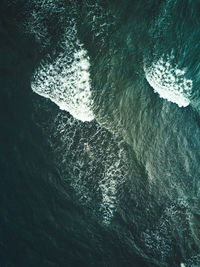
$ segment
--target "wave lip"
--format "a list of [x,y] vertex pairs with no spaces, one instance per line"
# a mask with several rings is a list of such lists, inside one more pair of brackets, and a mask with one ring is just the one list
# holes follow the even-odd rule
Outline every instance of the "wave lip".
[[171,102],[176,103],[180,107],[187,107],[190,103],[190,98],[193,84],[192,80],[186,79],[185,77],[186,69],[179,69],[177,65],[173,67],[170,63],[174,59],[173,55],[167,56],[167,60],[164,60],[164,57],[163,57],[149,67],[144,66],[144,68],[146,79],[150,85],[154,90],[156,92],[161,96],[159,97],[166,99]]

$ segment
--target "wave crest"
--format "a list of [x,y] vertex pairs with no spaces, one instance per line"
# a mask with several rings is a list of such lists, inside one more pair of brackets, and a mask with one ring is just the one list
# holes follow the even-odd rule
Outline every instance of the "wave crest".
[[149,67],[144,66],[145,75],[148,82],[155,92],[159,93],[160,97],[166,99],[171,102],[176,103],[180,107],[187,107],[190,103],[190,98],[192,90],[193,82],[185,77],[186,69],[179,69],[177,65],[173,66],[172,62],[173,62],[174,57],[172,53],[169,57],[168,55],[165,61],[164,57],[162,57],[155,63],[154,63]]
[[56,59],[52,62],[48,59],[42,61],[40,65],[33,75],[33,80],[31,84],[32,90],[42,96],[48,98],[58,105],[60,109],[68,111],[71,115],[77,119],[84,121],[90,121],[94,119],[93,113],[91,109],[92,103],[91,97],[90,82],[90,75],[89,70],[90,66],[89,59],[87,52],[82,46],[77,39],[74,45],[71,41],[67,41],[63,44],[64,52],[61,52]]

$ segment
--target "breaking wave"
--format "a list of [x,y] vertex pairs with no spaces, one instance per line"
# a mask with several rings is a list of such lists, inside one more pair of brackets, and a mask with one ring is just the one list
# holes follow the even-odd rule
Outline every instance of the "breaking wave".
[[[81,37],[81,29],[78,34],[77,20],[70,18],[68,23],[64,8],[59,8],[59,14],[63,14],[62,21],[69,24],[59,36],[56,49],[45,56],[33,75],[31,85],[33,91],[57,104],[61,110],[67,111],[72,115],[59,111],[59,115],[51,121],[51,129],[49,135],[50,143],[55,153],[55,164],[65,182],[69,183],[75,192],[80,203],[90,209],[96,215],[102,219],[104,223],[109,224],[114,216],[121,208],[126,211],[120,198],[122,194],[122,187],[130,172],[129,165],[135,160],[127,155],[126,146],[94,120],[93,108],[98,102],[93,103],[90,75],[90,59],[87,53],[98,46],[97,56],[92,65],[99,60],[101,64],[95,66],[98,73],[105,73],[96,77],[100,84],[98,94],[102,94],[103,102],[97,106],[107,111],[101,122],[104,126],[110,111],[117,114],[118,121],[118,112],[114,105],[106,109],[106,100],[117,99],[120,95],[121,86],[125,89],[129,82],[124,74],[128,69],[122,63],[127,61],[126,54],[121,53],[120,62],[122,67],[119,71],[118,57],[122,47],[115,48],[118,41],[110,46],[111,48],[106,47],[108,37],[115,24],[103,8],[95,3],[88,1],[81,12],[85,15],[85,23],[90,30],[91,42],[95,41],[87,51],[83,45],[85,36]],[[170,193],[168,197],[174,198],[173,192],[170,196],[172,181],[179,189],[179,183],[174,180],[180,176],[177,172],[176,163],[174,159],[173,148],[174,136],[169,136],[170,132],[148,125],[149,118],[155,121],[138,110],[138,116],[123,127],[125,134],[137,124],[137,131],[130,130],[130,135],[134,132],[134,137],[130,136],[137,158],[142,158],[147,176],[151,187],[161,185],[160,194]],[[177,104],[181,108],[189,105],[192,97],[193,81],[187,78],[187,69],[177,65],[173,52],[167,55],[160,53],[161,57],[150,64],[144,63],[144,70],[146,79],[160,97]],[[157,224],[152,227],[144,227],[140,236],[140,240],[148,254],[164,262],[173,252],[173,248],[171,232],[171,224],[175,229],[177,220],[182,236],[186,236],[187,222],[180,224],[179,219],[184,218],[186,208],[179,209],[173,205],[165,209]],[[42,15],[34,11],[28,24],[28,31],[35,35],[36,41],[45,47],[52,41],[48,34],[48,28],[43,25],[44,21]],[[133,183],[137,185],[141,174],[136,169],[132,176]],[[160,146],[159,140],[164,139],[170,146],[167,151],[165,146]],[[116,82],[116,90],[112,93],[105,92],[104,88],[112,88]],[[168,118],[170,112],[163,107],[163,118]],[[136,217],[132,204],[132,214],[130,214],[130,221]],[[122,115],[120,128],[122,123],[129,120]],[[48,10],[55,10],[52,0]],[[141,102],[141,110],[146,109],[146,104]],[[47,3],[41,6],[41,10],[46,10]],[[145,129],[150,129],[155,139],[150,138],[151,133]],[[164,121],[164,127],[169,126],[168,121]],[[151,205],[144,199],[144,205]],[[142,203],[142,196],[140,187],[140,198]],[[160,196],[156,196],[159,204]],[[161,179],[165,174],[167,179]],[[96,86],[94,74],[93,82]],[[110,80],[114,80],[110,87]],[[105,80],[101,79],[105,74]],[[137,191],[134,195],[137,199]],[[140,209],[136,204],[136,210]],[[156,140],[157,135],[161,138]],[[185,155],[186,161],[190,162]],[[76,17],[73,12],[72,17]],[[120,76],[119,80],[115,77]],[[96,111],[97,117],[100,116]],[[159,112],[159,106],[156,110]],[[110,71],[111,75],[107,75]]]
[[160,58],[157,62],[153,63],[150,67],[144,67],[145,75],[147,80],[151,87],[153,87],[154,91],[158,93],[160,97],[166,99],[171,102],[176,103],[180,107],[187,107],[190,103],[190,98],[193,84],[192,80],[185,79],[186,69],[179,69],[177,65],[173,66],[172,62],[174,58],[173,53],[169,56],[168,54],[166,61],[164,56]]
[[[77,22],[80,10],[81,4],[76,1],[70,3],[70,7],[68,11],[65,6],[60,5],[57,1],[53,2],[39,1],[34,3],[34,7],[33,10],[26,20],[25,23],[25,30],[33,35],[42,48],[48,47],[52,40],[50,37],[49,30],[44,23],[45,20],[49,19],[49,14],[56,17],[54,18],[59,21],[64,32],[59,38],[59,43],[55,50],[43,59],[33,75],[31,87],[34,92],[49,99],[58,105],[60,109],[68,111],[74,118],[83,121],[90,121],[94,119],[94,115],[92,110],[93,102],[91,97],[90,70],[90,60],[87,52],[78,36],[78,30]],[[107,14],[103,7],[95,1],[91,1],[84,3],[87,21],[91,31],[91,40],[97,39],[100,45],[103,46],[106,42],[106,37],[108,34],[108,28],[114,26],[113,18],[109,13]],[[56,51],[62,51],[58,55]]]
[[[51,60],[50,56],[47,57],[47,59],[43,60],[38,68],[35,72],[33,76],[33,80],[31,85],[33,91],[44,97],[48,98],[59,106],[60,109],[68,111],[69,113],[77,119],[84,121],[90,121],[94,119],[93,113],[91,109],[92,104],[90,86],[90,81],[89,66],[90,68],[89,58],[86,51],[82,46],[79,40],[77,39],[74,45],[72,42],[74,40],[67,40],[62,44],[64,51],[59,54],[55,60]],[[76,33],[76,29],[72,28],[72,33]]]

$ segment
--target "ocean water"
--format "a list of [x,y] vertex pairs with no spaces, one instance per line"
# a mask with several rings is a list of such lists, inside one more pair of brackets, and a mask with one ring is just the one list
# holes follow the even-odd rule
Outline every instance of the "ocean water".
[[83,266],[136,267],[149,266],[200,267],[200,170],[199,166],[200,154],[200,141],[199,44],[199,18],[200,2],[196,0],[133,1],[55,0],[24,0],[4,1],[0,2],[0,85],[1,89],[0,180],[0,266],[6,267],[49,266],[61,266],[66,267]]

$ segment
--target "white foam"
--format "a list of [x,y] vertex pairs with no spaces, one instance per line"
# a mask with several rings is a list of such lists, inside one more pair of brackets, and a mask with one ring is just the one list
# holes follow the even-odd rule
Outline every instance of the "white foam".
[[27,2],[27,6],[25,9],[25,19],[22,25],[26,33],[31,34],[33,34],[34,38],[35,38],[36,42],[40,44],[40,49],[42,49],[49,45],[52,37],[49,33],[48,25],[47,22],[51,17],[55,17],[56,14],[59,14],[64,13],[64,9],[65,8],[60,5],[59,4],[59,0],[32,0],[31,3],[32,7],[30,11],[30,4],[28,0]]
[[[54,151],[56,151],[56,165],[63,179],[69,183],[74,190],[81,204],[88,207],[100,218],[101,218],[103,223],[109,225],[117,209],[118,205],[119,190],[124,182],[128,174],[129,165],[127,152],[123,142],[117,141],[114,136],[111,136],[109,132],[102,127],[95,121],[89,123],[85,123],[72,117],[65,113],[58,113],[54,119],[53,118],[52,138],[50,142]],[[87,140],[89,149],[86,151],[84,144]],[[69,164],[67,160],[69,157],[73,164]],[[58,137],[60,141],[58,145]]]
[[104,223],[109,223],[111,218],[113,217],[113,214],[116,208],[117,198],[117,187],[120,180],[123,175],[123,170],[119,168],[120,160],[121,159],[116,159],[116,162],[113,162],[110,166],[109,162],[105,162],[106,167],[105,168],[105,172],[102,180],[99,181],[99,187],[101,191],[102,197],[101,210],[103,213],[103,219]]
[[[91,108],[92,106],[91,94],[90,85],[90,76],[89,69],[90,67],[89,58],[86,51],[82,46],[79,40],[77,38],[74,43],[76,32],[73,25],[73,29],[67,29],[66,40],[62,44],[62,49],[65,52],[61,52],[53,62],[51,62],[50,55],[47,60],[43,60],[38,68],[35,72],[33,76],[33,80],[31,84],[32,90],[40,95],[50,99],[52,101],[58,105],[60,109],[68,111],[71,115],[77,119],[84,121],[90,121],[94,119],[94,116]],[[70,39],[69,32],[71,32],[71,41]]]
[[192,80],[186,79],[185,77],[186,69],[179,69],[177,65],[172,66],[171,62],[172,62],[174,58],[172,53],[171,55],[166,57],[166,61],[163,57],[149,67],[144,67],[146,78],[149,83],[153,88],[155,92],[159,93],[160,97],[177,104],[180,107],[187,107],[190,103],[190,98],[193,84]]

